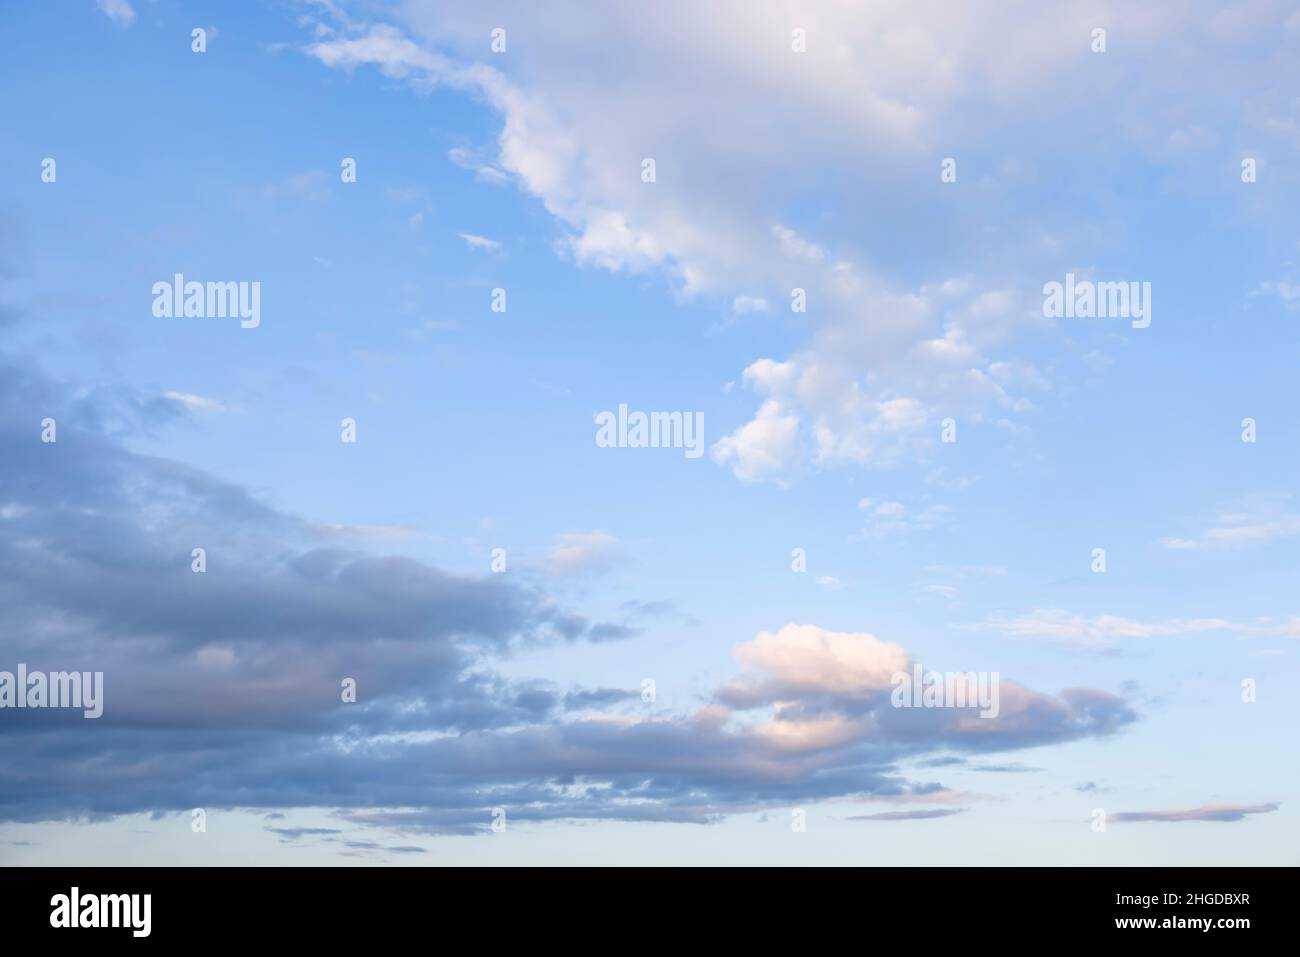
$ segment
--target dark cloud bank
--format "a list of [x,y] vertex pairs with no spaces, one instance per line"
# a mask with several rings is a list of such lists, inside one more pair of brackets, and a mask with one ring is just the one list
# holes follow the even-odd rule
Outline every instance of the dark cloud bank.
[[[1018,688],[1019,706],[970,734],[966,714],[891,710],[887,694],[807,695],[772,714],[769,724],[778,732],[794,723],[841,715],[856,730],[822,744],[789,747],[780,737],[709,715],[665,715],[632,690],[571,688],[502,678],[490,664],[522,646],[603,639],[611,627],[563,609],[539,587],[502,576],[457,575],[411,559],[336,549],[307,521],[268,507],[239,487],[175,462],[133,453],[119,439],[124,431],[183,425],[184,411],[125,389],[78,399],[25,362],[0,357],[0,669],[87,670],[105,674],[105,715],[90,722],[74,711],[0,711],[0,821],[93,819],[138,812],[312,807],[336,810],[346,822],[428,833],[462,833],[487,828],[492,807],[507,807],[512,822],[561,819],[708,822],[732,812],[840,796],[910,797],[943,791],[939,782],[906,780],[897,763],[952,752],[1006,751],[1113,733],[1136,718],[1124,701],[1103,692],[1078,688],[1055,697]],[[723,687],[711,709],[770,709],[781,687],[744,691]],[[189,554],[196,545],[207,549],[208,572],[194,575]],[[44,416],[58,419],[58,443],[39,441]],[[340,701],[342,678],[357,679],[359,703]],[[908,819],[950,813],[907,811]]]

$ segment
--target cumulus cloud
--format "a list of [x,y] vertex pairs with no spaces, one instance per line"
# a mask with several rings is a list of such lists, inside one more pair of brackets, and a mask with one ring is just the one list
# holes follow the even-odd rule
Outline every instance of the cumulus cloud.
[[748,682],[731,686],[720,693],[720,699],[738,706],[746,702],[771,701],[783,698],[797,698],[804,694],[869,695],[889,688],[892,676],[909,668],[909,656],[900,645],[880,641],[870,634],[828,631],[815,626],[789,624],[775,632],[761,632],[751,641],[735,648],[735,656],[744,668],[761,677],[757,683]]
[[765,739],[789,749],[818,748],[871,741],[880,746],[911,746],[921,752],[949,747],[979,751],[1030,746],[1029,741],[1058,742],[1085,735],[1113,733],[1136,718],[1135,712],[1119,698],[1094,689],[1067,689],[1054,697],[1003,679],[1000,683],[1000,712],[995,718],[976,718],[976,708],[914,709],[893,707],[890,697],[895,675],[911,672],[913,658],[900,645],[881,641],[869,633],[833,632],[813,625],[789,624],[775,632],[763,632],[734,650],[743,672],[714,693],[717,702],[739,712],[767,708],[769,713],[751,728]]
[[[511,179],[541,201],[563,230],[558,247],[579,264],[638,274],[661,273],[682,296],[719,295],[738,313],[763,311],[804,291],[814,332],[807,344],[781,360],[792,369],[784,384],[748,377],[759,398],[755,416],[726,433],[713,456],[746,481],[789,481],[801,464],[890,466],[928,453],[935,416],[1021,415],[1033,409],[1023,393],[1049,387],[1044,372],[1013,356],[991,354],[1020,330],[1041,325],[1040,302],[1023,296],[1023,261],[1053,248],[1033,221],[990,224],[982,217],[956,217],[934,187],[920,189],[911,171],[956,134],[978,142],[988,128],[971,122],[961,106],[970,89],[996,84],[1008,121],[1053,120],[1056,103],[1041,95],[1044,76],[1093,85],[1078,36],[1088,19],[1080,10],[997,7],[959,13],[884,1],[873,14],[898,26],[882,34],[854,5],[834,3],[800,13],[812,37],[854,54],[793,57],[777,37],[788,36],[791,11],[776,3],[757,11],[742,4],[661,4],[653,24],[618,8],[514,11],[516,29],[547,40],[522,46],[507,59],[483,57],[481,37],[492,25],[483,12],[415,0],[394,10],[395,23],[347,21],[306,48],[325,65],[345,70],[369,65],[420,90],[449,87],[482,96],[502,117],[496,144],[453,149],[453,161],[497,180]],[[807,223],[791,221],[790,210],[806,204],[812,221],[824,203],[809,186],[775,204],[770,184],[797,182],[798,165],[813,157],[855,188],[848,205],[865,213],[901,206],[920,219],[939,216],[974,242],[949,244],[949,252],[987,247],[981,230],[1004,229],[1010,255],[993,270],[1015,276],[1015,285],[924,274],[902,283],[880,267],[897,251],[818,237]],[[1163,11],[1125,21],[1125,38],[1134,45],[1155,42],[1178,19]],[[914,45],[945,51],[945,70],[934,72]],[[655,158],[656,180],[642,182],[641,163]],[[718,57],[717,35],[744,56]],[[581,28],[555,31],[567,12]],[[779,130],[787,149],[771,150],[772,130]],[[751,115],[754,101],[765,104],[760,122]]]
[[[451,160],[497,182],[511,181],[540,201],[562,231],[556,247],[580,265],[665,278],[680,296],[714,296],[740,314],[765,304],[782,313],[798,288],[806,297],[807,338],[786,354],[753,357],[790,366],[782,382],[751,380],[756,410],[726,431],[713,456],[743,481],[790,483],[808,465],[890,467],[930,456],[939,417],[1018,428],[1035,412],[1032,396],[1052,388],[1051,371],[1017,356],[1022,340],[1045,330],[1038,296],[1043,280],[1093,256],[1110,223],[1053,187],[1061,159],[1054,146],[1085,126],[1098,134],[1075,143],[1079,178],[1096,173],[1095,153],[1123,148],[1168,162],[1202,164],[1207,179],[1223,158],[1207,150],[1203,129],[1290,149],[1295,123],[1286,106],[1259,99],[1252,75],[1296,77],[1283,5],[1261,5],[1233,35],[1255,46],[1224,45],[1211,4],[1192,17],[1177,3],[1152,3],[1112,10],[1110,27],[1131,54],[1098,73],[1087,41],[1097,16],[1089,3],[999,3],[957,8],[940,0],[761,4],[662,2],[651,20],[632,7],[561,2],[511,11],[512,33],[534,39],[497,58],[485,56],[483,39],[495,23],[488,8],[411,0],[390,8],[391,23],[337,18],[306,49],[323,64],[340,70],[369,66],[420,91],[449,86],[483,98],[501,117],[494,142],[454,148]],[[1204,101],[1196,127],[1181,128],[1162,103]],[[961,157],[959,182],[941,186],[936,161],[948,151]],[[807,29],[808,54],[790,53],[790,24]],[[645,158],[657,161],[653,184],[640,178]],[[1017,143],[1017,159],[1005,158],[1007,141]],[[979,115],[967,106],[981,94]]]
[[771,479],[779,482],[789,475],[799,446],[799,417],[783,409],[779,402],[769,401],[763,404],[754,419],[718,441],[711,450],[712,458],[720,464],[729,464],[738,478],[749,483]]
[[[566,689],[547,681],[503,678],[490,665],[521,647],[607,637],[609,626],[562,609],[549,594],[502,578],[459,575],[401,556],[377,555],[315,544],[319,529],[199,470],[129,452],[97,425],[100,406],[68,405],[61,387],[24,364],[6,363],[0,376],[0,500],[15,503],[0,541],[0,659],[50,670],[78,667],[105,672],[105,713],[96,723],[55,711],[20,711],[0,725],[7,760],[0,769],[0,820],[31,821],[182,811],[195,806],[334,809],[349,826],[397,827],[423,833],[468,833],[485,828],[484,807],[510,806],[515,822],[567,818],[708,823],[726,814],[835,797],[898,798],[944,790],[903,777],[899,761],[933,753],[1010,750],[1114,733],[1136,717],[1120,700],[1102,691],[1073,689],[1051,696],[1004,683],[1000,717],[983,722],[967,711],[898,710],[888,706],[889,675],[910,661],[905,649],[871,635],[794,624],[758,635],[736,649],[742,673],[689,715],[647,709],[634,688]],[[603,533],[576,533],[559,544],[561,565],[579,569],[614,543]],[[34,438],[26,411],[35,403],[59,413],[60,443],[47,447]],[[201,540],[208,549],[209,574],[190,572],[190,547]],[[624,609],[629,616],[676,613],[669,604],[643,601]],[[356,679],[358,703],[340,702],[340,679]]]
[[[682,713],[645,708],[631,688],[571,688],[498,674],[496,664],[522,647],[626,635],[627,622],[592,622],[540,589],[502,578],[458,574],[404,556],[372,554],[205,472],[127,450],[104,409],[139,424],[175,419],[178,401],[135,396],[67,398],[69,390],[7,359],[0,371],[0,650],[5,660],[105,670],[108,700],[99,723],[28,711],[1,725],[0,820],[42,820],[218,806],[335,808],[347,824],[461,834],[486,827],[485,808],[504,804],[518,822],[578,818],[709,823],[727,814],[822,798],[941,800],[942,784],[909,780],[903,766],[949,754],[1003,752],[1116,734],[1138,717],[1120,697],[1089,687],[1046,693],[1004,680],[998,717],[984,720],[968,709],[891,708],[889,675],[913,664],[905,648],[865,632],[790,623],[737,646],[738,674]],[[743,379],[758,408],[714,445],[713,457],[745,481],[790,481],[804,466],[889,466],[928,454],[942,416],[1028,415],[1024,396],[1051,387],[1049,373],[1002,353],[1024,329],[1041,330],[1019,260],[1055,264],[1054,242],[1012,218],[963,218],[961,201],[918,174],[948,142],[1015,120],[1033,125],[1059,114],[1060,89],[1044,79],[1078,80],[1089,21],[1075,4],[971,8],[888,1],[864,16],[859,4],[827,3],[806,14],[813,44],[834,44],[835,55],[793,60],[786,46],[790,14],[779,5],[664,3],[648,18],[636,5],[523,5],[511,15],[528,42],[491,66],[479,59],[491,20],[477,6],[415,2],[394,10],[395,24],[307,18],[309,55],[331,70],[374,69],[419,91],[448,87],[485,101],[501,118],[494,143],[453,148],[447,158],[487,181],[518,184],[554,217],[561,253],[582,266],[665,277],[679,296],[714,296],[740,313],[761,301],[784,313],[796,287],[807,293],[806,333],[788,353],[748,357]],[[562,535],[545,564],[559,575],[606,571],[618,560],[618,541],[597,531]],[[834,210],[811,188],[773,191],[811,158],[838,157],[824,180],[858,184]],[[1126,44],[1137,53],[1194,17],[1162,11],[1128,13]],[[985,229],[1006,237],[1001,263],[945,257],[949,241],[983,253]],[[59,410],[60,445],[44,448],[32,438],[31,408]],[[310,173],[268,189],[268,195],[317,196],[324,174]],[[965,116],[970,89],[996,90],[999,114]],[[221,574],[192,575],[188,553],[199,541]],[[868,214],[893,209],[892,228],[858,230]],[[340,677],[358,680],[358,704],[339,702]],[[655,184],[639,177],[647,154],[658,160]],[[1100,92],[1106,116],[1122,101]],[[944,236],[914,225],[946,221]],[[718,35],[740,55],[718,56]]]

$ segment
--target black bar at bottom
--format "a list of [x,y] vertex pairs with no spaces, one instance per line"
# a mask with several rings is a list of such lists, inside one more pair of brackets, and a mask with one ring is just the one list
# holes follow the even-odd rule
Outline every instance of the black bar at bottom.
[[811,943],[838,925],[849,941],[918,943],[938,933],[963,950],[1015,940],[1040,943],[1108,940],[1184,946],[1196,938],[1219,948],[1288,937],[1295,870],[1282,868],[996,868],[937,867],[786,869],[774,873],[751,869],[623,869],[603,874],[580,868],[541,874],[538,869],[116,868],[11,868],[0,872],[0,922],[6,942],[146,945],[290,942],[299,947],[315,942],[333,948],[412,934],[438,946],[455,947],[452,930],[471,932],[480,943],[556,933],[569,944],[659,939],[664,946],[704,936],[760,937],[768,931],[808,932]]

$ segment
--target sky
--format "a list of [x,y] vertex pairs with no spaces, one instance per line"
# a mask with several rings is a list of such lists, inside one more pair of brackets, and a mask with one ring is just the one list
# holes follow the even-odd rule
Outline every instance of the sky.
[[[102,710],[0,707],[0,864],[496,865],[500,864],[1279,865],[1300,863],[1295,707],[1300,549],[1296,364],[1300,354],[1300,10],[1288,2],[857,2],[575,3],[75,0],[3,6],[0,34],[0,672],[102,672]],[[259,284],[257,317],[159,314],[155,285],[184,282]],[[965,705],[897,707],[898,674],[977,674],[1000,691],[996,715]],[[597,420],[622,408],[703,422],[699,444],[604,441]],[[1124,282],[1145,316],[1051,314],[1047,289]]]

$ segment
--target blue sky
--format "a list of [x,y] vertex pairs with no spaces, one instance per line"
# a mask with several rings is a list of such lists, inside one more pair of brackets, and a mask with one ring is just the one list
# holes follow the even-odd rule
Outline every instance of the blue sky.
[[[1300,306],[1300,16],[1284,3],[990,4],[959,12],[931,3],[582,5],[91,1],[7,7],[0,36],[0,462],[0,666],[104,671],[105,716],[0,710],[0,860],[15,863],[1296,863],[1294,727],[1300,503],[1294,489]],[[897,663],[1001,675],[1003,714],[985,724],[888,708],[888,675]],[[178,273],[200,281],[261,282],[261,323],[153,316],[151,286]],[[594,415],[619,408],[703,413],[705,453],[597,446]],[[1151,322],[1043,316],[1043,286],[1066,276],[1151,284]],[[342,678],[357,677],[357,703],[339,701]],[[40,442],[44,417],[59,421],[58,442]],[[207,549],[208,571],[191,573],[192,548]]]

